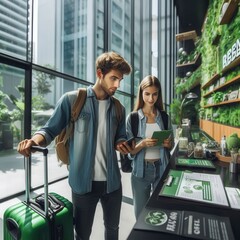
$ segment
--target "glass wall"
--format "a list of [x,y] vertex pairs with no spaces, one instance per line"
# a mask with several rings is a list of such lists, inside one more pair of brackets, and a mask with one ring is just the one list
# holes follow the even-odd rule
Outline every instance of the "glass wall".
[[[59,88],[58,90],[59,83],[64,83],[64,86],[70,86],[68,87],[62,87],[64,93],[76,89],[80,87],[86,87],[79,83],[75,83],[66,79],[57,77],[51,74],[40,72],[42,71],[36,71],[34,70],[32,74],[33,77],[32,82],[32,108],[31,112],[32,122],[32,128],[31,126],[32,135],[42,126],[43,126],[51,115],[53,111],[57,101],[60,97],[58,93],[59,93]],[[59,178],[66,176],[68,173],[67,166],[61,166],[57,159],[55,152],[55,146],[53,141],[48,147],[49,152],[48,155],[48,167],[49,181],[53,181]],[[43,178],[39,177],[39,169],[43,169],[43,160],[42,153],[36,153],[32,155],[32,186],[36,187],[43,183]],[[44,81],[41,80],[44,79]]]
[[[117,52],[121,53],[128,62],[131,62],[131,24],[132,20],[131,9],[131,4],[130,0],[121,1],[117,0],[112,0],[111,3],[109,11],[111,18],[109,29],[111,39],[109,39],[110,43],[110,49]],[[124,77],[124,81],[121,83],[120,90],[129,93],[131,93],[131,75],[130,77],[129,75]]]
[[[23,127],[24,123],[23,119],[24,111],[24,103],[25,99],[24,94],[25,83],[24,81],[25,77],[25,73],[24,69],[19,68],[0,63],[0,178],[1,182],[0,193],[0,198],[4,197],[4,196],[13,194],[20,189],[23,190],[25,178],[24,177],[24,162],[22,157],[16,154],[15,150],[18,143],[23,137]],[[15,51],[13,54],[15,55]]]
[[152,25],[151,23],[152,27],[151,33],[152,37],[151,43],[152,41],[152,47],[151,45],[152,51],[151,50],[152,55],[152,66],[151,64],[152,69],[152,71],[151,69],[153,75],[158,76],[158,33],[158,0],[153,0],[152,3]]
[[[0,12],[0,179],[2,183],[0,189],[0,201],[5,200],[15,194],[21,194],[24,190],[24,170],[23,157],[17,153],[17,145],[20,140],[31,137],[37,129],[45,123],[51,114],[58,100],[62,94],[82,86],[87,86],[94,83],[96,79],[95,68],[95,59],[101,52],[112,50],[118,52],[130,62],[133,68],[132,74],[125,77],[116,95],[126,108],[126,115],[131,111],[140,81],[145,75],[154,74],[161,80],[164,91],[164,103],[170,103],[172,95],[172,84],[174,77],[172,62],[174,57],[172,53],[175,40],[175,23],[171,20],[175,12],[172,0],[84,0],[26,0],[10,1],[0,0],[1,7]],[[59,167],[54,151],[54,142],[49,147],[49,182],[67,177],[68,173],[66,166]],[[31,187],[35,188],[43,185],[41,174],[43,162],[40,154],[34,154],[31,160]]]
[[158,75],[162,85],[163,101],[165,104],[165,108],[168,112],[171,101],[175,95],[174,88],[174,81],[176,74],[175,70],[176,62],[176,46],[175,35],[177,31],[176,17],[176,13],[174,5],[174,1],[158,1],[158,30],[157,34],[158,38],[157,42],[158,48]]

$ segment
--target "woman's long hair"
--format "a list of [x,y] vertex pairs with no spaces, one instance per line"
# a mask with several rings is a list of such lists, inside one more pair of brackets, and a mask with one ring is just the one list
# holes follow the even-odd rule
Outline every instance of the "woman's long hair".
[[134,111],[136,111],[143,107],[144,106],[143,95],[142,97],[143,91],[144,89],[151,86],[156,86],[154,87],[158,88],[158,98],[154,105],[159,111],[163,111],[164,110],[163,106],[162,95],[161,85],[159,80],[155,76],[149,75],[148,74],[141,82],[138,91],[138,93],[135,105],[134,107]]

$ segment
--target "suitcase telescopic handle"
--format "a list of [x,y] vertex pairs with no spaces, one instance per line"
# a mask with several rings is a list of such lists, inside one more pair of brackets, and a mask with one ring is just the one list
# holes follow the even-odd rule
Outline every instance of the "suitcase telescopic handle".
[[42,152],[44,156],[47,156],[48,152],[48,149],[45,147],[37,146],[33,146],[32,145],[31,150],[34,151]]
[[[48,164],[47,159],[48,149],[44,147],[36,146],[32,146],[31,149],[32,152],[39,151],[37,152],[42,152],[44,157],[44,213],[46,217],[48,214],[48,204],[49,206],[48,199]],[[28,205],[30,202],[30,161],[30,157],[25,157],[25,176],[26,194],[25,199]]]

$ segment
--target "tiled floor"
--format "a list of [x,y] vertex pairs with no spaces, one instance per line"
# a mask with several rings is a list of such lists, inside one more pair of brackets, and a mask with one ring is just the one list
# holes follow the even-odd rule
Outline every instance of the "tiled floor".
[[[123,201],[121,214],[120,221],[120,227],[119,240],[126,240],[135,222],[135,219],[132,205]],[[95,217],[94,221],[93,230],[91,236],[91,240],[104,240],[104,231],[101,205],[99,204],[97,208]],[[71,193],[70,188],[68,184],[67,179],[66,179],[50,185],[49,186],[49,192],[55,192],[71,200]],[[22,197],[12,199],[8,201],[4,202],[0,204],[0,240],[3,240],[3,214],[5,210],[10,206],[15,204],[23,200],[25,196],[20,196]],[[131,199],[132,197],[131,193],[130,174],[124,173],[122,174],[123,194],[124,198]],[[33,193],[39,194],[43,192],[43,189],[40,189]]]

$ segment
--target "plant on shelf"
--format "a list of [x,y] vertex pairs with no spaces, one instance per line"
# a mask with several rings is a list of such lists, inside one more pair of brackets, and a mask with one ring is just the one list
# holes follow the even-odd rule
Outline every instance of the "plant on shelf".
[[206,113],[205,108],[199,108],[198,112],[199,114],[199,118],[201,119],[205,119],[205,117]]
[[227,148],[229,151],[234,150],[236,152],[238,152],[238,149],[240,149],[240,139],[237,134],[238,133],[235,133],[231,134],[231,135],[227,137],[226,141],[227,145]]
[[213,113],[212,112],[212,108],[207,108],[205,112],[206,120],[212,120]]
[[193,125],[197,125],[199,124],[198,113],[198,109],[200,108],[199,103],[198,101],[188,100],[184,105],[183,109],[182,110],[182,118],[186,118],[190,120],[191,120],[191,124]]
[[229,117],[230,115],[229,120],[229,124],[236,127],[240,127],[240,108],[237,106],[232,107],[229,111],[230,111]]
[[182,79],[178,76],[175,78],[175,85],[176,85],[180,84]]
[[213,100],[213,102],[216,103],[214,104],[219,103],[223,101],[224,93],[222,92],[214,92],[212,96]]
[[179,65],[183,64],[186,64],[188,60],[188,55],[186,51],[182,48],[181,47],[178,51],[178,57],[177,64]]
[[179,95],[185,92],[189,92],[193,87],[200,83],[202,74],[202,71],[201,66],[199,67],[189,76],[184,77],[186,78],[181,78],[181,80],[185,79],[178,84],[176,84],[176,93]]
[[172,124],[179,126],[180,126],[181,120],[181,101],[179,99],[175,98],[170,105],[170,113]]
[[225,106],[226,107],[219,108],[219,117],[217,122],[219,122],[219,123],[227,125],[229,121],[229,110],[230,110],[229,108]]

